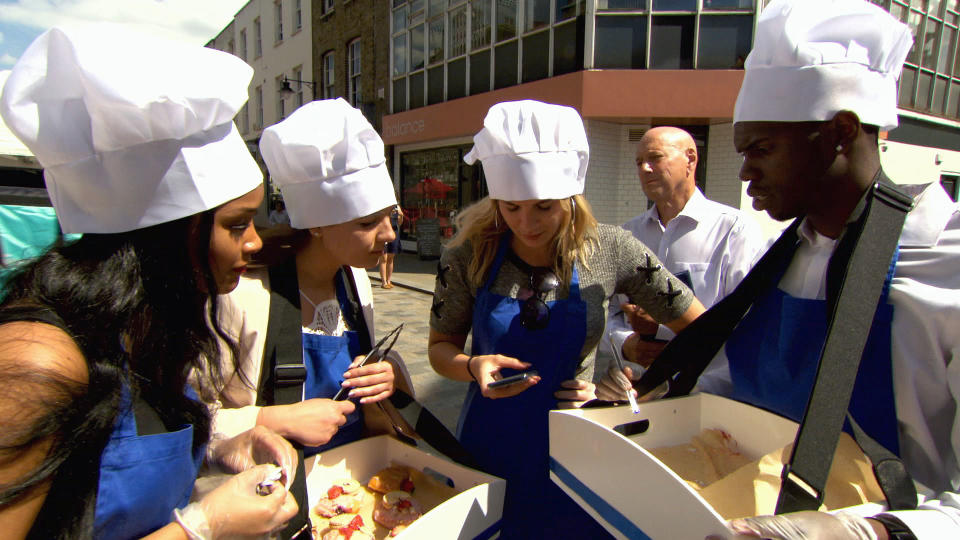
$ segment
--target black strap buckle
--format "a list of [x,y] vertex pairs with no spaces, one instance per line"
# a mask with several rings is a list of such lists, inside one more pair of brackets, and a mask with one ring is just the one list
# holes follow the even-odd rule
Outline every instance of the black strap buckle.
[[776,508],[777,514],[808,510],[817,510],[823,502],[823,492],[818,490],[792,470],[790,463],[786,463],[782,469],[780,494]]
[[874,196],[887,205],[906,213],[910,211],[915,205],[913,198],[891,185],[879,182],[874,184]]
[[305,364],[279,364],[275,366],[275,381],[277,386],[286,386],[301,385],[305,382],[306,376],[306,371]]

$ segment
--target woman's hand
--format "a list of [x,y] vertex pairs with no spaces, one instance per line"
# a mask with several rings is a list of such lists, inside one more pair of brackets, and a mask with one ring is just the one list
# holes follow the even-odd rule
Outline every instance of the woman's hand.
[[489,388],[488,384],[503,378],[499,370],[506,368],[521,371],[529,369],[532,364],[507,356],[496,354],[492,355],[479,355],[471,357],[467,367],[477,381],[483,396],[492,399],[511,397],[520,393],[541,381],[540,375],[535,375],[521,382],[498,388]]
[[273,431],[263,426],[257,426],[232,438],[213,442],[208,449],[208,461],[226,472],[235,473],[247,470],[261,464],[272,464],[280,466],[288,487],[292,481],[296,472],[297,460],[297,454],[288,441]]
[[573,379],[561,382],[561,386],[565,390],[558,390],[553,394],[559,401],[558,408],[578,408],[588,401],[596,399],[596,388],[594,384],[590,382],[577,379]]
[[355,411],[356,405],[348,400],[338,401],[322,398],[314,398],[293,404],[265,407],[261,408],[257,421],[258,425],[267,426],[287,438],[308,446],[318,446],[329,442],[347,420],[347,415]]
[[358,397],[361,404],[374,403],[386,399],[392,395],[395,388],[394,384],[395,376],[392,364],[387,361],[376,362],[360,367],[356,367],[363,357],[358,356],[344,375],[345,379],[341,385],[346,388],[350,388],[349,397],[353,399]]
[[612,362],[608,370],[601,378],[596,388],[596,394],[598,398],[607,401],[615,401],[627,399],[627,392],[633,392],[636,398],[636,392],[632,386],[632,382],[640,379],[644,370],[640,365],[628,361],[624,361],[624,367],[623,372]]
[[[199,501],[198,505],[206,519],[207,526],[211,538],[258,538],[281,529],[297,513],[298,505],[294,498],[281,483],[276,483],[271,493],[263,495],[258,494],[257,485],[267,479],[274,468],[267,465],[261,465],[237,474],[219,486]],[[195,507],[191,503],[183,512],[188,515]]]

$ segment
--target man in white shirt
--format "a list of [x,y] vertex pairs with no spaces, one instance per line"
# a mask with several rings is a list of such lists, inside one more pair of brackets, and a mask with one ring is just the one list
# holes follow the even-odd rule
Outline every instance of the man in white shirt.
[[[678,128],[665,126],[648,130],[637,145],[636,158],[638,175],[644,194],[655,204],[649,210],[622,225],[657,254],[667,269],[691,287],[699,300],[708,308],[733,290],[767,246],[759,226],[752,218],[739,210],[707,199],[696,186],[695,177],[698,156],[695,142],[688,132]],[[645,367],[649,365],[673,335],[668,328],[648,322],[649,334],[636,333],[629,324],[621,307],[625,297],[611,302],[607,326],[614,346],[621,348],[624,358]],[[628,305],[627,310],[643,318],[642,310]],[[603,394],[603,398],[612,399],[616,396]]]
[[[773,0],[758,19],[756,40],[745,67],[745,75],[734,113],[734,145],[745,158],[740,173],[756,208],[779,220],[801,218],[795,240],[785,236],[787,267],[783,274],[764,277],[748,311],[728,335],[714,362],[722,361],[726,372],[699,378],[700,389],[733,397],[798,420],[802,419],[828,326],[827,265],[852,223],[880,198],[872,195],[874,184],[884,178],[880,166],[878,134],[898,126],[896,79],[913,40],[909,29],[882,9],[861,0]],[[924,185],[899,185],[914,203],[900,234],[897,252],[872,324],[849,404],[850,415],[878,442],[900,457],[922,494],[919,509],[884,512],[863,507],[836,514],[804,512],[735,520],[729,525],[740,537],[861,539],[960,538],[960,331],[960,209],[936,182]],[[690,328],[682,337],[694,343],[720,326],[714,309],[702,315],[702,333]],[[870,245],[871,236],[861,236],[857,243]]]

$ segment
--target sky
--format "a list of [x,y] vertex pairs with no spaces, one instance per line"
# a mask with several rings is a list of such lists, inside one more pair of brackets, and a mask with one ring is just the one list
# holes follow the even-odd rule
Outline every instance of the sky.
[[54,25],[68,25],[95,22],[114,22],[127,24],[141,28],[144,32],[201,45],[205,44],[224,28],[248,0],[0,0],[0,70],[10,69],[32,41],[45,30]]

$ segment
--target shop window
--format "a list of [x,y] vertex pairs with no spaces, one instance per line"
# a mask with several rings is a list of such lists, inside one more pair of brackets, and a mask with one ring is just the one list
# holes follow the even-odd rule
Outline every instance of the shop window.
[[490,49],[470,55],[470,94],[473,95],[489,91],[490,89],[490,69],[491,65],[490,54]]
[[941,23],[931,18],[927,18],[923,38],[922,61],[922,66],[932,70],[938,64],[937,59],[940,38],[939,34]]
[[960,176],[956,175],[950,175],[942,174],[939,181],[947,193],[955,203],[958,199],[958,188],[960,188]]
[[697,64],[698,69],[742,69],[745,60],[750,50],[753,21],[753,16],[704,16],[700,18],[699,42]]
[[524,31],[529,32],[541,28],[547,27],[550,23],[550,0],[527,0],[525,4],[525,22]]
[[554,27],[553,62],[553,75],[555,76],[576,71],[582,69],[581,52],[583,49],[582,39],[578,39],[578,27],[575,21]]
[[[940,43],[940,52],[937,64],[937,71],[942,74],[949,75],[954,53],[956,47],[957,29],[949,26],[944,25]],[[960,76],[958,72],[957,76]]]
[[633,16],[601,17],[597,16],[596,21],[595,60],[595,67],[600,68],[625,69],[640,69],[645,68],[647,27],[647,16]]
[[904,66],[899,81],[899,106],[912,107],[914,106],[914,84],[916,80],[916,69],[908,66]]
[[496,30],[496,41],[498,42],[510,39],[517,36],[517,16],[518,2],[515,0],[496,0],[496,17],[497,21]]
[[418,25],[412,29],[410,34],[411,38],[410,51],[410,70],[415,71],[424,67],[424,25]]
[[395,113],[401,112],[406,110],[406,77],[398,80],[393,81],[393,105],[392,112]]
[[424,72],[420,72],[410,76],[409,81],[409,96],[410,94],[409,104],[410,110],[424,106]]
[[466,96],[466,59],[463,58],[447,63],[447,100],[457,99]]
[[650,52],[650,69],[689,69],[693,67],[693,60],[694,28],[695,20],[693,16],[654,16],[651,33]]
[[512,86],[517,84],[518,68],[518,41],[513,41],[495,47],[494,68],[494,88],[497,89]]
[[543,79],[548,77],[549,65],[549,31],[544,31],[523,38],[522,69],[522,82],[526,83],[531,81]]
[[430,69],[427,71],[427,83],[428,87],[427,92],[427,105],[443,102],[444,98],[444,67],[441,65]]

